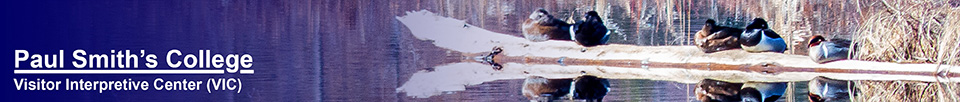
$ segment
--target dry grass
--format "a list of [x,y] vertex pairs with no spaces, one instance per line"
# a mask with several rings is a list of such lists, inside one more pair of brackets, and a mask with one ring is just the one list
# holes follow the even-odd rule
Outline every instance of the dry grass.
[[960,60],[960,7],[955,7],[951,8],[946,8],[947,17],[946,15],[943,25],[945,29],[944,30],[942,39],[946,39],[947,41],[941,40],[940,44],[941,48],[940,58],[946,61],[937,62],[940,63],[945,63],[949,65],[960,65],[960,62],[957,61]]
[[[960,27],[960,9],[951,6],[945,1],[935,1],[931,0],[915,1],[881,0],[879,6],[872,12],[864,12],[860,14],[864,19],[853,38],[855,51],[851,55],[854,59],[887,62],[908,63],[936,63],[950,65],[960,65]],[[954,82],[927,82],[905,81],[857,81],[856,88],[861,92],[852,100],[866,102],[889,101],[898,102],[955,102],[960,101],[960,83]],[[939,68],[940,72],[951,68]]]
[[856,83],[855,88],[860,91],[858,96],[853,99],[857,102],[955,102],[960,101],[955,97],[960,94],[960,93],[943,91],[946,90],[960,90],[958,87],[943,87],[946,86],[955,86],[960,85],[960,83],[940,83],[940,84],[928,82],[908,81],[855,81]]
[[854,59],[888,62],[909,63],[935,63],[940,60],[944,60],[945,63],[957,64],[960,60],[950,57],[958,57],[956,48],[960,35],[956,33],[955,29],[960,27],[960,25],[948,23],[957,23],[957,18],[955,13],[951,14],[955,9],[951,8],[942,1],[931,1],[880,1],[884,7],[879,7],[874,13],[862,14],[865,17],[853,39],[856,51],[852,55]]

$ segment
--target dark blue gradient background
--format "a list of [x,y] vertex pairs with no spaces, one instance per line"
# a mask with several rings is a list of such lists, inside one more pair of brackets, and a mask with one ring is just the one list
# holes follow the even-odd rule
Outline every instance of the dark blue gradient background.
[[[112,0],[42,1],[25,0],[27,1],[4,1],[0,4],[3,8],[2,24],[3,46],[3,72],[4,78],[1,84],[6,97],[2,101],[12,102],[25,101],[160,101],[314,101],[321,99],[320,56],[318,7],[311,5],[316,3],[310,0],[296,1],[276,1],[272,0],[254,1],[220,0]],[[252,68],[257,72],[252,75],[229,74],[221,75],[13,75],[13,51],[18,49],[27,50],[32,54],[55,54],[57,50],[64,50],[66,60],[64,69],[74,69],[70,63],[73,59],[69,54],[75,49],[83,49],[90,53],[108,54],[110,50],[143,50],[158,55],[159,69],[170,69],[162,61],[167,50],[178,49],[186,53],[196,54],[197,50],[208,49],[215,53],[246,53],[252,55],[255,61]],[[64,91],[63,87],[58,91],[16,91],[11,78],[44,78],[48,80],[78,79],[111,81],[132,78],[136,80],[147,80],[152,84],[154,79],[159,77],[168,80],[201,80],[224,77],[240,78],[244,85],[241,93],[223,91],[210,93],[203,91],[156,91],[152,89],[148,91],[106,91],[102,93],[95,91]],[[23,62],[21,68],[28,68],[27,62]],[[145,68],[141,59],[141,69]]]

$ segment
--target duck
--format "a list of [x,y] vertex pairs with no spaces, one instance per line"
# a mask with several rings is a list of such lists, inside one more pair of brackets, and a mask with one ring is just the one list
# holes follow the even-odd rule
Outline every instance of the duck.
[[764,19],[760,18],[755,18],[752,23],[748,25],[740,36],[739,42],[741,43],[741,48],[746,51],[754,53],[761,52],[772,52],[783,53],[787,48],[785,41],[776,33],[768,27],[767,23]]
[[571,84],[573,81],[573,79],[548,79],[544,77],[540,76],[530,76],[525,78],[522,89],[522,93],[524,97],[527,97],[529,101],[536,102],[547,102],[555,100],[561,99],[561,97],[567,96],[570,92]]
[[850,42],[849,40],[841,39],[836,39],[826,40],[823,36],[819,35],[815,35],[810,38],[808,46],[808,56],[815,62],[820,64],[834,61],[848,59],[848,57]]
[[748,82],[744,83],[739,93],[740,97],[743,102],[775,102],[781,97],[782,97],[787,87],[787,82]]
[[569,35],[570,24],[551,15],[543,8],[539,8],[529,15],[527,20],[524,21],[521,26],[522,34],[525,39],[535,42],[541,42],[549,40],[570,40],[572,35]]
[[722,81],[711,79],[704,79],[699,82],[696,85],[695,91],[695,95],[697,99],[703,102],[736,102],[741,101],[740,90],[744,83],[734,83]]
[[703,102],[742,102],[740,101],[749,102],[774,102],[778,100],[785,93],[787,86],[787,82],[749,82],[741,83],[729,82],[712,79],[704,79],[696,84],[695,95],[697,99]]
[[739,40],[740,35],[743,31],[743,29],[730,27],[720,26],[716,25],[716,21],[712,19],[709,19],[704,22],[706,23],[700,31],[696,32],[695,39],[695,45],[705,53],[711,53],[725,50],[734,49],[740,49],[741,47]]
[[609,38],[610,33],[607,28],[604,24],[603,21],[596,11],[589,11],[584,15],[584,19],[573,24],[569,28],[570,36],[572,36],[572,40],[585,47],[589,47],[606,44]]
[[601,102],[608,91],[610,91],[609,87],[609,83],[607,79],[606,79],[591,75],[582,75],[573,79],[573,86],[571,89],[572,99],[577,100],[585,100],[588,102]]
[[808,98],[810,102],[822,102],[845,101],[849,101],[850,97],[849,96],[851,91],[849,89],[850,83],[849,81],[839,80],[829,78],[821,76],[818,76],[808,82]]

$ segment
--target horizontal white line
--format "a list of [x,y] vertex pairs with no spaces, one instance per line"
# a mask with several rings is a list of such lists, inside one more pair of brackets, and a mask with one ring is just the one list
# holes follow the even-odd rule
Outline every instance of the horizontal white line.
[[[219,69],[221,70],[14,70],[14,74],[225,74],[225,70]],[[240,74],[253,74],[255,70],[240,70]]]

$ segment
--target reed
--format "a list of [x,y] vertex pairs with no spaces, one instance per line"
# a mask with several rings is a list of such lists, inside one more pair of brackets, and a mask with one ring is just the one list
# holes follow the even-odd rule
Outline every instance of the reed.
[[856,85],[854,85],[855,89],[859,91],[857,96],[853,97],[853,100],[857,102],[955,102],[960,101],[955,96],[960,93],[942,91],[945,90],[960,90],[958,87],[951,87],[947,88],[942,86],[955,86],[960,85],[960,83],[942,83],[930,82],[908,81],[855,81]]
[[[957,7],[952,7],[945,1],[930,0],[914,1],[880,0],[881,6],[876,8],[875,12],[861,14],[864,19],[853,38],[854,45],[850,47],[855,49],[851,55],[854,59],[886,62],[909,63],[930,63],[950,65],[960,65],[960,27],[960,12]],[[928,82],[906,81],[856,81],[855,89],[861,91],[851,100],[865,102],[888,101],[913,102],[955,102],[960,101],[960,82]],[[938,71],[947,71],[951,68],[937,68]]]
[[851,54],[854,59],[886,62],[909,63],[934,63],[941,59],[945,62],[955,64],[960,62],[958,59],[947,59],[951,57],[958,57],[956,48],[960,35],[956,33],[956,29],[960,27],[956,24],[947,24],[957,22],[957,14],[950,12],[956,12],[955,8],[951,8],[941,1],[935,1],[928,0],[924,1],[882,1],[884,7],[880,7],[871,14],[865,14],[865,18],[858,29],[858,33],[855,33],[853,40],[854,44],[851,48],[857,49]]

